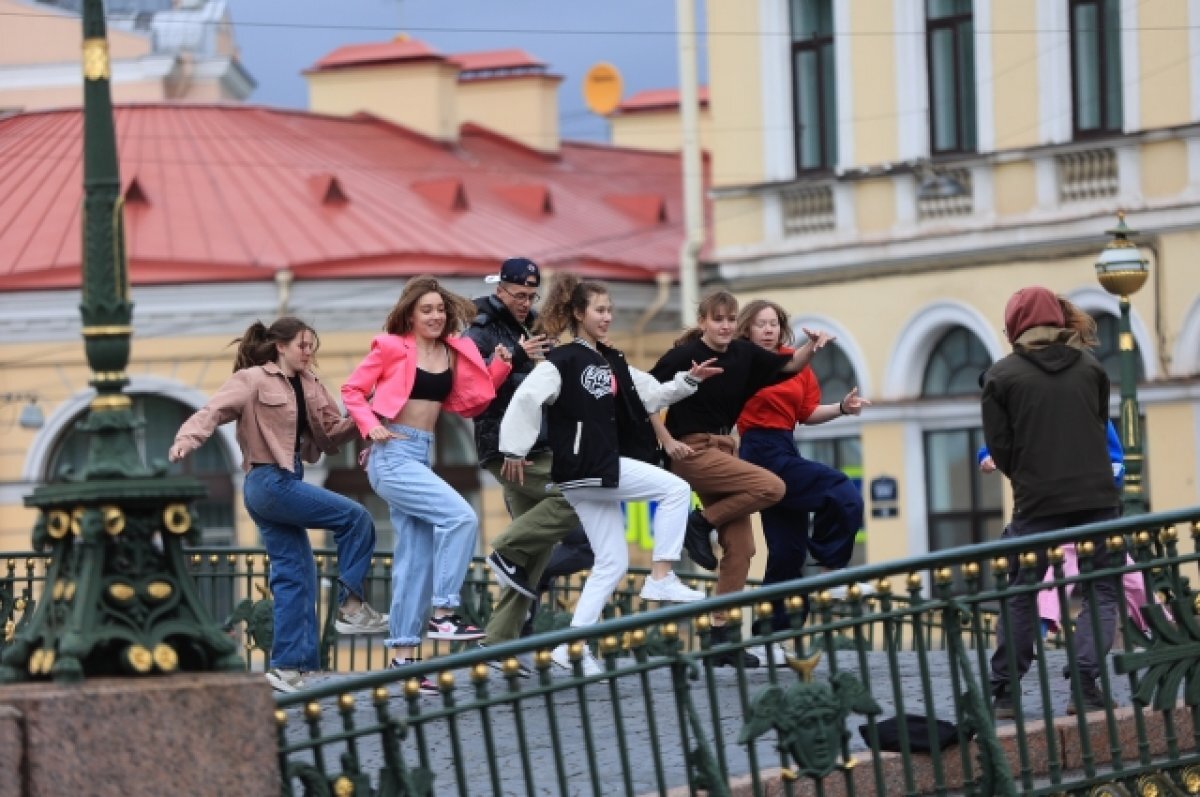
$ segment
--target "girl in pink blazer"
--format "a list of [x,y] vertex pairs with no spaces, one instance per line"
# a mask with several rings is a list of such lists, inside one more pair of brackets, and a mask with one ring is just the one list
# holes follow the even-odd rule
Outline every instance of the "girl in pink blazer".
[[[388,505],[395,536],[392,598],[386,646],[394,649],[392,667],[417,660],[422,639],[471,640],[485,635],[454,612],[460,604],[460,590],[475,548],[479,522],[469,502],[430,469],[434,427],[443,409],[470,418],[485,410],[511,369],[509,351],[499,349],[491,364],[486,366],[473,342],[457,336],[475,314],[474,304],[442,287],[434,277],[422,276],[409,280],[384,326],[386,333],[372,340],[371,350],[342,387],[343,402],[364,438],[371,440],[367,471],[372,488]],[[422,690],[437,693],[435,685],[426,681]]]

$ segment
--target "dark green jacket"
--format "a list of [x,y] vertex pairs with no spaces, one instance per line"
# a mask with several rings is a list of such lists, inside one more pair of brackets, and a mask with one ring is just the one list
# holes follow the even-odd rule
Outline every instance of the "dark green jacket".
[[1113,480],[1106,439],[1111,384],[1103,367],[1090,352],[1083,350],[1075,333],[1050,327],[1036,327],[1022,334],[1014,346],[1014,352],[993,365],[986,374],[982,399],[982,417],[986,443],[998,469],[1010,479],[1014,491],[1015,515],[1027,519],[1118,506],[1119,498]]

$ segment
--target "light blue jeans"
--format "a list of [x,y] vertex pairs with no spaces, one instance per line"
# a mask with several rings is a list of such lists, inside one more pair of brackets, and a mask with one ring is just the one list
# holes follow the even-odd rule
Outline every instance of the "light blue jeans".
[[373,490],[387,502],[395,536],[389,635],[383,642],[388,647],[416,646],[423,638],[430,606],[452,608],[460,605],[460,591],[475,549],[479,525],[474,509],[462,496],[432,471],[429,466],[433,435],[425,431],[397,424],[387,424],[388,428],[400,438],[372,445],[368,462],[368,477]]
[[359,504],[331,491],[303,482],[303,464],[297,455],[291,472],[276,465],[255,465],[246,476],[243,488],[244,503],[249,514],[260,530],[270,562],[269,584],[274,600],[274,636],[271,654],[271,667],[309,671],[319,669],[318,643],[319,631],[316,606],[318,598],[318,576],[308,535],[309,528],[325,528],[333,533],[338,555],[338,604],[342,604],[350,593],[361,599],[376,540],[374,523],[369,513]]

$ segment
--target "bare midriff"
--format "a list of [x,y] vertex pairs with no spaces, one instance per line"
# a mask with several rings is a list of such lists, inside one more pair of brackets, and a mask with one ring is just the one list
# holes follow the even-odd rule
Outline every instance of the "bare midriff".
[[433,433],[442,407],[442,403],[428,400],[417,399],[407,401],[397,416],[392,419],[391,423],[405,426]]

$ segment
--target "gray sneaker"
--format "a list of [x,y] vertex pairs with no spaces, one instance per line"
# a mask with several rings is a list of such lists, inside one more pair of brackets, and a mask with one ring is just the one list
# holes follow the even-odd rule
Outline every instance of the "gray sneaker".
[[348,613],[340,608],[335,623],[335,627],[338,633],[347,635],[364,634],[380,634],[388,632],[388,616],[380,614],[364,601],[355,612]]
[[276,691],[287,693],[292,693],[302,690],[307,686],[299,670],[278,668],[271,668],[265,674],[267,680]]

